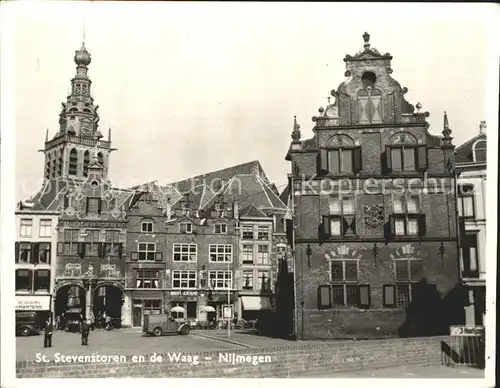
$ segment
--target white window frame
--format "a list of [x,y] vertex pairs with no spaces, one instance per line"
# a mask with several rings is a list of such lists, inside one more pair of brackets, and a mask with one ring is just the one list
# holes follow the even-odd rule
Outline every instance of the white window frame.
[[[49,269],[39,269],[32,272],[33,282],[33,292],[36,293],[50,293],[51,283],[51,270]],[[47,288],[36,288],[36,284],[37,274],[40,272],[47,272],[48,274],[48,284]]]
[[[256,261],[255,254],[255,247],[253,243],[243,243],[241,249],[241,261],[242,265],[254,265]],[[245,258],[246,256],[244,255],[245,249],[244,251],[245,246],[248,246],[252,248],[252,253],[251,258],[252,258],[251,262],[245,262]]]
[[[473,162],[478,162],[477,158],[476,153],[477,150],[482,151],[484,150],[486,153],[486,157],[487,155],[487,143],[486,139],[478,139],[474,144],[472,148],[473,150]],[[486,143],[486,147],[477,149],[477,145],[482,142],[484,142]],[[482,161],[479,162],[483,163],[486,163],[486,160]]]
[[[271,250],[269,245],[267,244],[258,244],[257,246],[257,250],[254,261],[256,264],[257,265],[269,265],[270,263],[270,257],[271,253],[270,252]],[[261,252],[259,252],[260,246],[265,247],[263,246],[267,247],[267,252],[266,259],[265,261],[261,260],[261,255],[260,257]]]
[[[136,269],[136,288],[141,289],[160,289],[161,283],[161,278],[160,271],[159,269],[147,268]],[[145,272],[148,271],[152,273],[153,275],[156,271],[158,273],[158,277],[144,277],[144,272]],[[144,287],[145,283],[144,280],[150,280],[151,282],[151,287]],[[138,280],[142,280],[143,282],[142,287],[138,287]],[[158,286],[154,288],[154,281],[157,280],[158,282]],[[143,276],[139,276],[140,273]]]
[[[155,261],[156,255],[156,243],[152,242],[142,242],[137,244],[137,253],[138,261]],[[141,251],[140,246],[142,245],[146,245],[146,249]],[[148,259],[148,257],[150,253],[154,254],[152,259]],[[154,246],[154,250],[149,250],[149,245],[153,245]],[[145,253],[145,259],[141,259],[141,253]]]
[[33,233],[33,219],[24,218],[20,220],[20,237],[31,238]]
[[[195,243],[174,243],[172,248],[173,252],[172,259],[173,257],[173,262],[189,262],[193,263],[197,262],[198,255],[197,244]],[[188,248],[188,252],[183,254],[182,249],[185,246],[189,247]],[[182,260],[183,255],[187,255],[188,256],[188,260]],[[180,254],[180,260],[176,260],[176,253]],[[194,253],[190,253],[192,247],[194,247]],[[195,259],[191,259],[191,255],[195,254]],[[176,248],[180,249],[178,250],[180,251],[176,252]]]
[[[154,224],[153,220],[149,219],[145,219],[141,221],[141,233],[153,233],[154,231]],[[144,226],[147,225],[151,225],[151,230],[144,230]],[[147,227],[146,229],[148,229]]]
[[[241,236],[242,240],[248,241],[252,241],[255,240],[255,234],[254,225],[242,225],[241,230]],[[251,229],[252,233],[252,237],[253,238],[249,239],[244,238],[245,229]]]
[[[225,290],[232,289],[233,281],[233,271],[221,270],[212,270],[208,272],[208,277],[209,283],[211,288],[215,290]],[[229,287],[224,286],[220,288],[217,284],[218,280],[224,282],[229,281]],[[215,285],[213,284],[212,280],[212,274],[215,274]],[[224,275],[223,276],[222,279],[218,279],[220,274]],[[229,274],[229,277],[225,276]]]
[[[217,234],[227,234],[227,224],[215,224],[214,227],[214,233]],[[219,232],[217,231],[217,227],[219,227]]]
[[[229,244],[209,244],[209,262],[212,263],[232,263],[233,261],[233,245]],[[216,260],[212,260],[212,254],[216,254]],[[218,251],[221,246],[223,248],[223,252],[219,253]],[[226,260],[226,255],[230,256],[230,260]],[[219,255],[222,255],[223,259],[219,260]],[[226,248],[230,248],[228,253],[227,251],[226,253]],[[215,252],[212,252],[213,249],[215,249]]]
[[44,238],[44,237],[49,238],[52,236],[52,220],[50,219],[42,219],[40,220],[39,229],[39,237]]
[[[197,271],[195,270],[173,270],[172,273],[172,288],[175,289],[197,289]],[[193,277],[190,275],[194,275],[194,286],[192,287],[189,286],[189,281],[193,281]],[[179,287],[175,287],[174,283],[176,280],[180,283]],[[183,279],[182,276],[183,274],[187,274],[187,279]],[[187,286],[183,288],[183,281],[187,282]]]
[[[412,285],[417,283],[422,279],[418,279],[412,280],[411,277],[411,262],[420,262],[423,266],[423,260],[421,259],[409,257],[404,257],[402,258],[393,259],[393,271],[395,282],[394,287],[395,293],[394,298],[395,296],[395,304],[396,308],[403,308],[408,306],[412,301]],[[398,280],[397,275],[396,262],[401,262],[406,260],[407,264],[408,276],[408,281]],[[399,303],[399,293],[398,286],[408,286],[409,291],[408,300],[408,305],[403,305]]]
[[[245,270],[246,269],[242,270],[242,286],[241,284],[242,290],[248,291],[252,291],[255,290],[255,280],[254,282],[255,275],[254,270],[249,270],[251,269]],[[246,277],[244,276],[246,272],[251,274],[250,279],[250,286],[247,288],[245,288],[245,281]]]
[[[270,235],[270,229],[269,225],[258,225],[257,228],[257,240],[262,241],[266,241],[270,240],[269,233]],[[265,229],[265,238],[261,238],[260,236],[262,232],[261,233],[261,229]]]
[[[353,284],[359,284],[359,264],[360,260],[358,259],[346,258],[338,258],[340,259],[335,259],[329,260],[329,278],[330,282],[334,283],[336,282],[340,283]],[[357,266],[357,279],[356,281],[352,280],[346,280],[346,261],[352,262],[356,262]],[[339,280],[333,279],[332,273],[333,265],[334,262],[342,262],[343,275],[343,279]]]

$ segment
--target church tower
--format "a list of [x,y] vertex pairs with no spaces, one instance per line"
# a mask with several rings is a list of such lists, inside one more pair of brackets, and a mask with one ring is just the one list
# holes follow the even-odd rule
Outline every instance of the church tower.
[[103,140],[103,136],[99,129],[99,115],[98,110],[99,106],[94,104],[94,100],[91,95],[91,81],[88,75],[88,66],[91,62],[91,56],[82,42],[82,47],[75,52],[74,61],[77,65],[75,77],[71,81],[71,92],[66,101],[62,106],[59,116],[59,129],[53,139],[49,140],[47,131],[44,150],[45,160],[44,179],[74,178],[84,178],[88,176],[89,165],[95,158],[102,168],[103,178],[107,178],[109,163],[109,156],[111,152],[111,130],[109,130],[108,141]]

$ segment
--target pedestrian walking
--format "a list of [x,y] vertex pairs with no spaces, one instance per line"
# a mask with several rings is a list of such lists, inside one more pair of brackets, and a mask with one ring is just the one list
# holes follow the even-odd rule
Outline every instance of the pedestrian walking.
[[81,329],[81,341],[82,346],[87,346],[88,344],[88,340],[90,329],[90,320],[86,320],[82,322]]
[[107,315],[105,315],[105,326],[106,330],[110,330],[112,329],[111,326],[111,318]]
[[52,347],[52,331],[53,329],[52,320],[50,317],[49,320],[47,320],[44,332],[44,348],[51,347]]

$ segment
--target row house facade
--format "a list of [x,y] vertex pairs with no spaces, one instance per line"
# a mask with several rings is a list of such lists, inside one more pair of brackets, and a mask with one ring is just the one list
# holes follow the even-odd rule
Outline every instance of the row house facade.
[[15,311],[37,311],[39,323],[43,328],[43,324],[49,317],[52,310],[53,292],[55,281],[58,213],[51,211],[39,211],[33,210],[33,203],[27,202],[20,202],[16,214],[15,271]]
[[125,276],[125,244],[127,223],[125,204],[134,191],[114,189],[108,178],[109,155],[112,151],[110,134],[106,142],[98,127],[99,118],[98,109],[90,93],[91,80],[88,76],[88,66],[92,60],[89,53],[83,45],[75,54],[76,73],[71,82],[71,93],[62,107],[59,119],[59,128],[53,139],[49,140],[48,130],[44,149],[45,159],[44,175],[45,182],[41,190],[32,198],[33,210],[58,212],[59,216],[57,226],[57,246],[52,248],[56,258],[53,270],[54,282],[52,290],[55,316],[59,316],[68,311],[78,312],[87,317],[104,313],[118,320],[122,318],[122,304]]
[[484,325],[486,289],[486,204],[487,146],[486,121],[481,121],[479,133],[471,139],[456,149],[457,197],[457,212],[459,219],[460,253],[460,262],[461,278],[467,287],[467,297],[465,311],[467,325]]
[[431,335],[446,332],[449,323],[461,324],[462,294],[459,285],[456,209],[454,189],[454,148],[446,114],[441,138],[429,133],[426,118],[430,114],[421,111],[421,103],[413,106],[405,100],[406,89],[390,76],[392,55],[379,53],[369,42],[370,35],[364,33],[364,46],[355,56],[345,56],[346,78],[331,94],[334,99],[314,117],[313,137],[302,141],[299,126],[295,124],[287,159],[291,162],[290,187],[290,202],[293,208],[293,242],[295,257],[296,304],[295,309],[296,331],[300,338],[327,338]]
[[203,321],[215,319],[223,319],[225,306],[230,306],[231,316],[255,318],[259,311],[271,309],[277,268],[276,255],[279,248],[286,245],[281,220],[286,211],[285,205],[279,200],[276,189],[269,183],[258,162],[251,162],[164,186],[153,183],[132,188],[138,193],[128,209],[127,253],[126,310],[124,323],[140,327],[145,314],[166,313],[179,317]]

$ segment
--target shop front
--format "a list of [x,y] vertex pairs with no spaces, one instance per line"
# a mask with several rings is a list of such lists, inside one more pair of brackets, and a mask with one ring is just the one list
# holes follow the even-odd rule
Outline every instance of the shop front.
[[41,295],[32,294],[28,295],[16,295],[15,300],[15,309],[16,313],[21,312],[36,312],[37,316],[37,325],[42,328],[45,327],[45,322],[50,318],[52,309],[51,307],[52,301],[52,295]]
[[161,291],[133,291],[130,296],[131,301],[132,305],[132,327],[142,327],[143,322],[146,315],[153,314],[159,314],[164,313],[164,299],[163,295]]
[[[208,292],[206,305],[214,308],[207,312],[207,321],[218,320],[227,320],[227,317],[223,312],[227,310],[228,305],[231,312],[237,311],[238,296],[237,292],[231,291],[228,295],[228,291],[218,290],[212,290]],[[232,313],[233,317],[235,315]]]
[[272,310],[271,297],[264,295],[257,295],[253,294],[241,295],[240,293],[241,313],[241,318],[247,320],[252,321],[257,319],[261,311],[268,311]]
[[190,290],[184,290],[180,291],[170,291],[170,300],[167,307],[167,311],[172,317],[177,318],[183,319],[194,320],[198,318],[199,292]]

